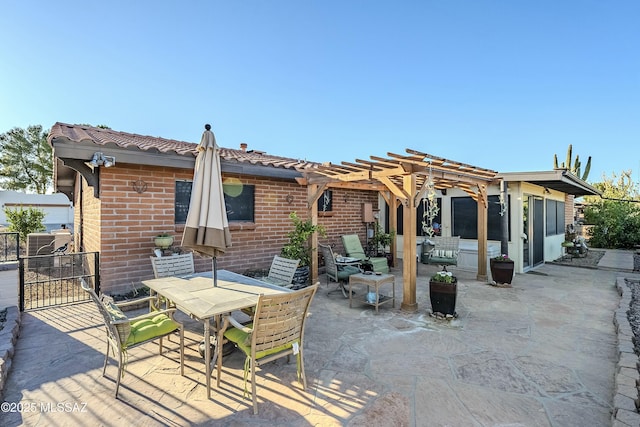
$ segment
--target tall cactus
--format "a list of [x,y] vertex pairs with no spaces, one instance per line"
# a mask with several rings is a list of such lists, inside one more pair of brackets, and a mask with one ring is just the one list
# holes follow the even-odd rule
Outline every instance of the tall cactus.
[[567,152],[566,161],[559,166],[557,156],[558,155],[554,154],[554,169],[564,169],[568,170],[573,174],[585,181],[588,177],[591,165],[591,156],[589,156],[585,168],[584,174],[580,177],[581,171],[581,167],[582,165],[579,158],[579,155],[576,155],[575,161],[572,168],[572,144],[569,144]]
[[586,181],[590,171],[591,165],[591,156],[589,156],[585,168],[584,173],[581,179],[584,181]]
[[571,170],[571,166],[572,150],[572,146],[573,145],[569,144],[567,152],[566,163],[566,169],[567,169]]

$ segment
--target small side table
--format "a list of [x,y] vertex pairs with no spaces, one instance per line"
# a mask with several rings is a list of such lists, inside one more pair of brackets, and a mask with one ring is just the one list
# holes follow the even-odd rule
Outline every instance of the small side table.
[[[392,307],[395,308],[395,277],[391,274],[369,274],[359,273],[349,276],[349,307],[352,307],[353,294],[352,289],[353,285],[367,285],[367,291],[362,299],[358,300],[364,303],[375,307],[377,314],[379,305],[392,301]],[[391,284],[392,288],[392,297],[380,295],[379,291],[381,286],[386,284]],[[373,288],[376,297],[375,302],[369,302],[366,298],[371,288]]]

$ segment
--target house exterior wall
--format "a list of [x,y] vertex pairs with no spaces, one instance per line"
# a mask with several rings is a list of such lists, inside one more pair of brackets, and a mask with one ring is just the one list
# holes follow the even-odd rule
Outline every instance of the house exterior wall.
[[[149,257],[153,254],[155,235],[166,231],[174,236],[174,246],[180,245],[184,224],[174,224],[175,184],[177,180],[192,180],[194,172],[190,169],[144,166],[118,163],[114,168],[100,168],[100,198],[93,198],[93,190],[83,181],[81,200],[82,207],[77,210],[76,224],[82,224],[84,251],[100,251],[100,268],[101,290],[108,294],[122,294],[141,286],[141,281],[154,277]],[[255,186],[255,201],[254,222],[230,222],[232,245],[217,261],[218,268],[242,273],[249,269],[269,267],[273,258],[287,241],[287,233],[293,228],[289,215],[294,210],[303,221],[307,219],[307,188],[291,180],[246,176],[224,173],[222,179],[237,178],[244,184]],[[343,251],[340,235],[357,232],[363,239],[365,231],[361,216],[362,203],[367,202],[377,206],[377,192],[333,189],[333,212],[320,213],[318,223],[326,227],[327,237],[318,241],[335,245],[337,251]],[[211,270],[211,258],[195,255],[196,271]],[[140,178],[148,185],[145,192],[137,193],[131,184]]]
[[565,194],[565,224],[567,225],[571,224],[575,224],[577,220],[576,216],[575,203],[575,195]]
[[[567,206],[564,193],[551,190],[550,194],[545,194],[544,187],[522,182],[508,182],[508,194],[510,198],[510,221],[511,237],[508,243],[509,257],[513,259],[515,272],[524,273],[524,265],[522,257],[525,243],[524,235],[525,231],[523,222],[524,214],[523,198],[530,195],[537,196],[542,198],[565,202],[565,224],[566,220]],[[450,236],[452,232],[452,221],[451,198],[469,196],[464,191],[457,189],[449,189],[446,196],[441,196],[438,192],[437,197],[442,197],[442,208],[441,212],[442,224],[442,235]],[[543,246],[544,250],[544,262],[552,261],[562,256],[562,249],[561,244],[564,240],[564,235],[547,236],[545,231]],[[461,250],[466,250],[470,254],[465,259],[473,259],[472,255],[473,251],[477,254],[477,240],[462,239],[460,244]],[[488,255],[499,255],[500,249],[500,241],[488,240]],[[397,257],[403,259],[403,236],[399,234],[396,238]],[[487,188],[488,196],[499,195],[499,188],[496,184]],[[473,266],[458,266],[462,268],[477,271],[477,256]],[[421,242],[423,237],[418,229],[418,241]],[[385,202],[381,198],[381,203]]]
[[8,225],[7,219],[3,208],[14,209],[32,207],[40,210],[44,212],[43,224],[48,232],[54,229],[59,229],[61,225],[72,226],[74,211],[72,203],[63,193],[49,194],[30,194],[22,192],[6,190],[8,191],[0,191],[0,227]]

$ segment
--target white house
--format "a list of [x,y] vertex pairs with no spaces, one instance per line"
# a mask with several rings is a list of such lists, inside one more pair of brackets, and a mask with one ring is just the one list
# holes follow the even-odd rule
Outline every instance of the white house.
[[[500,190],[498,185],[490,185],[487,192],[489,198],[488,221],[487,262],[489,258],[500,255],[501,249],[501,211],[508,216],[509,237],[508,242],[508,256],[515,261],[515,272],[522,273],[536,266],[556,259],[563,255],[562,243],[565,239],[566,226],[574,223],[573,197],[589,195],[601,195],[598,190],[565,169],[556,169],[551,171],[498,173],[496,177],[507,183],[506,212],[500,202]],[[434,222],[438,222],[441,236],[461,236],[457,269],[477,271],[478,267],[477,214],[477,203],[464,191],[454,188],[437,192],[438,216]],[[403,244],[402,221],[398,221],[397,229],[397,258],[403,258],[402,250]],[[380,212],[380,220],[383,225],[387,222],[388,212]],[[418,242],[422,241],[421,224],[417,224]],[[422,221],[423,208],[418,206],[418,222]],[[380,206],[384,206],[383,199]],[[400,212],[397,217],[402,218]]]
[[57,193],[48,195],[34,194],[30,194],[14,191],[0,191],[0,227],[9,225],[5,213],[5,208],[31,207],[40,209],[45,212],[44,223],[47,231],[61,228],[62,225],[70,229],[73,225],[74,212],[72,204],[66,195],[61,193]]

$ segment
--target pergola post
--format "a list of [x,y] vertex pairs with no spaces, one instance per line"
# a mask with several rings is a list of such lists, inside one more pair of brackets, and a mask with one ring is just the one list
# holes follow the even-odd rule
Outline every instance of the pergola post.
[[[317,202],[317,196],[319,186],[315,184],[310,184],[307,186],[308,192],[308,199],[309,201],[308,206],[309,218],[311,219],[312,225],[316,226],[318,223],[318,212],[317,203],[315,203],[314,198]],[[311,283],[317,282],[319,275],[319,263],[317,254],[318,242],[318,233],[314,232],[311,236],[311,248],[312,248],[310,269]]]
[[390,193],[389,202],[389,232],[393,234],[394,238],[391,240],[390,249],[392,256],[392,267],[395,267],[397,262],[397,247],[396,243],[397,231],[397,199]]
[[416,193],[416,178],[414,174],[403,175],[403,192],[409,196],[404,199],[403,220],[403,252],[405,255],[403,261],[403,300],[401,306],[401,310],[412,312],[417,310],[416,285],[416,241],[417,243],[416,230],[417,213],[414,196]]
[[488,202],[487,185],[478,185],[477,209],[478,215],[477,214],[478,254],[478,261],[477,280],[482,281],[488,281],[486,256],[487,254],[487,239],[488,217]]

